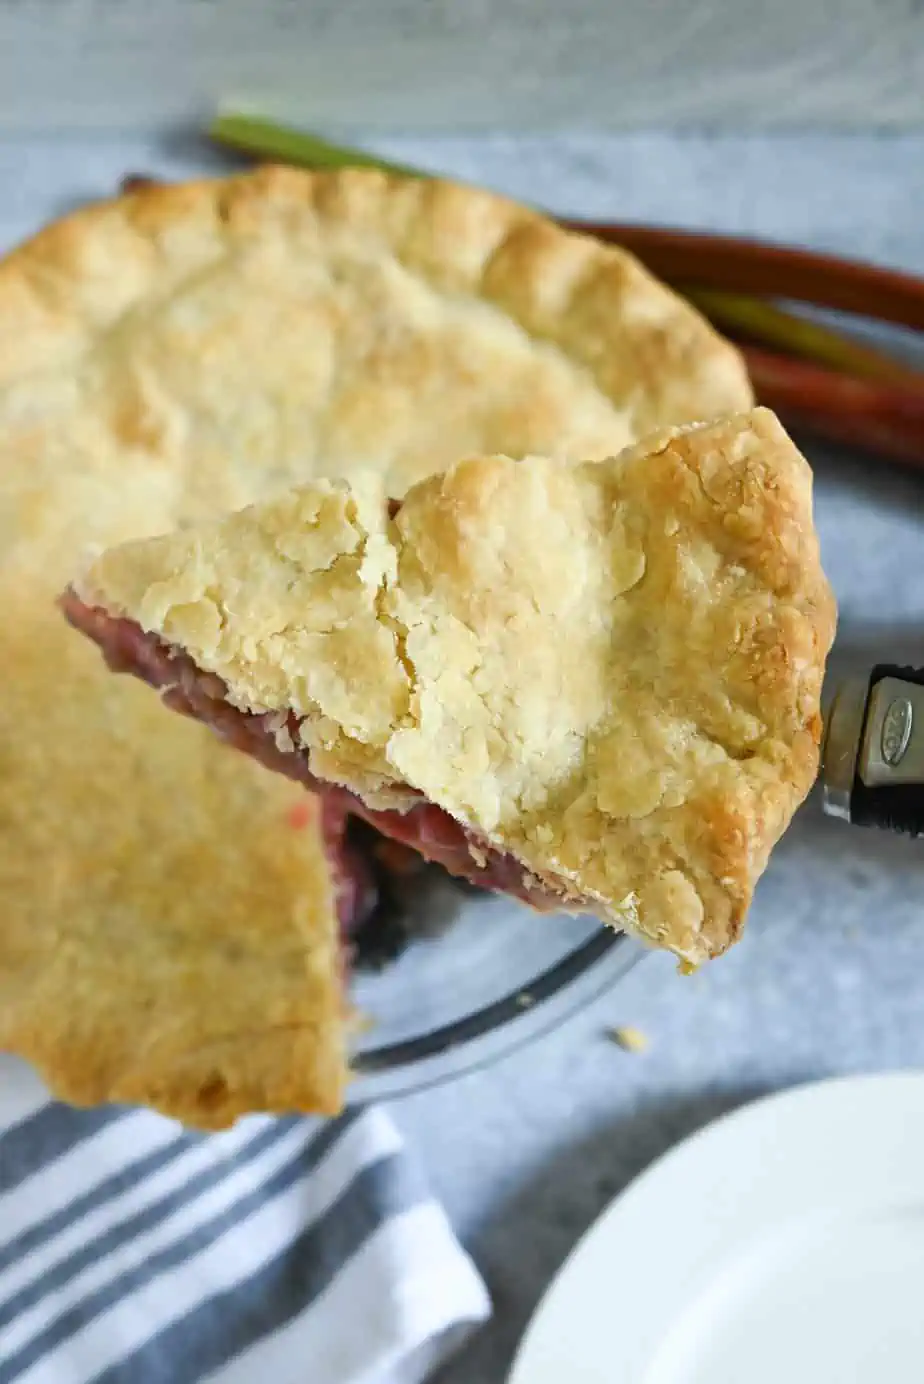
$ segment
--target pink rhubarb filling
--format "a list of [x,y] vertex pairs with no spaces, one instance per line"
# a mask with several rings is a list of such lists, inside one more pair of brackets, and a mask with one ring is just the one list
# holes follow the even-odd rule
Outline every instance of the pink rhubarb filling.
[[[338,892],[338,912],[344,926],[361,911],[361,894],[369,886],[359,860],[350,860],[342,831],[349,814],[362,818],[382,834],[479,887],[513,896],[544,912],[562,906],[562,897],[538,884],[519,861],[478,838],[442,809],[424,800],[405,811],[375,809],[345,787],[316,778],[310,770],[306,753],[281,749],[276,742],[277,715],[247,713],[226,701],[226,689],[219,677],[199,670],[189,657],[127,619],[112,616],[104,610],[84,603],[70,590],[61,599],[62,610],[69,622],[98,645],[112,671],[131,673],[160,691],[165,705],[210,727],[223,741],[259,760],[265,766],[298,781],[322,799],[322,820]],[[293,743],[297,744],[298,719],[290,714],[288,728]]]

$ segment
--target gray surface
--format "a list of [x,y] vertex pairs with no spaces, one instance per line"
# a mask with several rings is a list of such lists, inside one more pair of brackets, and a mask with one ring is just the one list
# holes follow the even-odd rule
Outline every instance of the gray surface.
[[317,127],[437,131],[507,129],[680,127],[694,121],[733,128],[904,127],[924,125],[924,10],[919,0],[663,0],[645,5],[606,0],[342,0],[92,0],[0,0],[0,126],[143,124],[195,118],[221,99]]
[[[709,1117],[760,1092],[824,1074],[924,1065],[924,845],[843,828],[820,818],[817,802],[810,802],[775,856],[759,892],[745,942],[695,979],[680,979],[665,958],[650,957],[610,995],[551,1036],[484,1072],[401,1101],[393,1108],[487,1280],[495,1302],[495,1320],[441,1376],[441,1384],[499,1384],[528,1314],[576,1239],[613,1195],[655,1156]],[[816,243],[924,270],[924,139],[709,140],[637,136],[619,140],[578,139],[550,144],[495,140],[487,144],[391,142],[390,150],[568,211],[706,225]],[[924,479],[813,449],[824,556],[842,607],[835,671],[876,655],[924,660]],[[126,168],[177,174],[202,165],[203,154],[191,144],[134,141],[88,144],[0,143],[0,173],[5,191],[0,233],[7,241],[76,200],[105,191]],[[612,1023],[637,1023],[652,1041],[646,1054],[627,1056],[602,1035]]]

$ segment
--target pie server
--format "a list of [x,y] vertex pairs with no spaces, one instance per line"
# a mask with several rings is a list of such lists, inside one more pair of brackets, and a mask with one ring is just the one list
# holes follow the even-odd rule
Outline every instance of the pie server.
[[823,812],[856,825],[883,827],[917,836],[924,835],[924,669],[878,663],[867,677],[853,677],[844,681],[837,690],[827,715],[822,752]]

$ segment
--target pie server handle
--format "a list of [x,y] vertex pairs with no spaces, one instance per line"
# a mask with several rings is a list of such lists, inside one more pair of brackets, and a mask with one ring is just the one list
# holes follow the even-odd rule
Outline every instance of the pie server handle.
[[924,835],[924,668],[878,663],[867,677],[847,679],[838,689],[827,716],[822,753],[823,812],[856,825],[885,828],[915,836]]

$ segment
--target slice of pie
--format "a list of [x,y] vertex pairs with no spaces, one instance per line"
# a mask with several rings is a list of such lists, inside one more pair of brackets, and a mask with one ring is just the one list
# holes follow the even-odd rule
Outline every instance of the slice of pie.
[[456,871],[543,908],[585,909],[674,952],[689,967],[721,952],[738,936],[756,880],[817,770],[822,669],[834,631],[834,609],[812,523],[810,470],[772,413],[758,411],[660,434],[610,460],[569,465],[541,458],[474,457],[412,487],[399,505],[390,504],[380,476],[314,483],[221,520],[111,550],[97,559],[63,604],[70,620],[103,647],[112,663],[165,690],[166,700],[241,747]]
[[475,188],[368,172],[265,169],[239,176],[145,189],[85,208],[48,227],[0,262],[0,1045],[31,1060],[56,1092],[76,1102],[138,1101],[196,1123],[222,1123],[241,1110],[333,1108],[345,1071],[331,875],[319,826],[299,787],[223,751],[200,727],[164,715],[142,686],[108,676],[93,650],[61,621],[53,602],[90,545],[104,547],[204,521],[322,474],[380,473],[393,495],[467,451],[605,456],[652,427],[748,406],[752,397],[740,356],[694,310],[620,250],[568,233],[524,207]]

